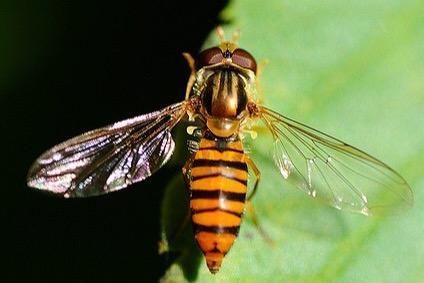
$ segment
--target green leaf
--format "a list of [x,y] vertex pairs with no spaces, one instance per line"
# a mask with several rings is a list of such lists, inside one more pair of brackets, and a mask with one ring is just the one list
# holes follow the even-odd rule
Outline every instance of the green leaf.
[[[262,172],[259,190],[253,201],[260,223],[275,244],[266,242],[249,219],[249,214],[245,217],[238,240],[224,260],[221,270],[215,275],[210,274],[200,254],[185,252],[184,263],[192,255],[191,268],[198,272],[187,272],[181,259],[172,264],[162,282],[421,282],[424,277],[424,227],[421,222],[424,217],[424,178],[422,173],[424,166],[424,47],[424,2],[419,0],[357,1],[286,1],[276,0],[262,1],[233,1],[221,15],[232,24],[223,26],[228,38],[235,29],[241,29],[239,45],[248,50],[260,61],[265,59],[269,62],[260,78],[264,104],[281,113],[341,139],[366,151],[388,163],[407,179],[416,194],[414,208],[398,216],[388,217],[366,217],[330,208],[307,197],[282,179],[278,174],[269,155],[269,143],[260,138],[250,143],[251,156]],[[185,238],[190,244],[179,246],[183,251],[193,247],[193,240]],[[168,191],[182,190],[181,185],[170,184]],[[207,45],[216,44],[217,40],[212,33]]]

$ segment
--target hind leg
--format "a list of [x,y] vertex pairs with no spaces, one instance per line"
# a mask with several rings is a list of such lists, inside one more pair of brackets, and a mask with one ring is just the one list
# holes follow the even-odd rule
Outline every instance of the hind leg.
[[[183,221],[180,224],[170,236],[170,240],[172,241],[179,237],[186,227],[189,222],[191,215],[190,206],[187,206],[187,211]],[[190,172],[191,168],[194,158],[194,154],[190,156],[190,157],[186,162],[182,169],[183,178],[187,189],[189,190],[191,181],[191,174]]]
[[260,234],[264,239],[264,240],[270,244],[274,243],[270,236],[268,235],[260,224],[257,216],[254,209],[253,204],[251,200],[257,191],[258,186],[261,175],[260,171],[259,170],[253,161],[247,156],[246,157],[246,162],[248,165],[252,170],[255,175],[256,178],[253,189],[249,196],[247,198],[246,205],[246,209],[248,213],[250,219]]
[[252,202],[251,201],[247,201],[246,204],[246,208],[247,214],[249,218],[263,239],[269,244],[273,245],[275,244],[273,240],[265,230],[262,225],[261,225],[255,212],[255,210]]

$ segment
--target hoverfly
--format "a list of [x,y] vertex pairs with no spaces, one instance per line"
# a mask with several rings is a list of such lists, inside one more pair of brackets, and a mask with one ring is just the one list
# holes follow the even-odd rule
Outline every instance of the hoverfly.
[[119,122],[81,135],[57,145],[40,156],[31,167],[28,176],[28,186],[60,195],[66,198],[95,196],[119,190],[149,177],[169,160],[174,150],[174,143],[170,131],[186,115],[190,121],[199,121],[201,126],[191,132],[198,140],[191,143],[192,153],[182,169],[185,181],[190,191],[190,208],[195,240],[205,257],[208,268],[213,273],[218,272],[224,256],[230,249],[238,234],[247,198],[248,171],[249,167],[256,176],[249,198],[255,193],[260,177],[260,172],[243,148],[243,133],[249,131],[251,123],[260,119],[273,137],[273,158],[276,166],[284,179],[292,180],[300,189],[312,197],[323,200],[337,208],[369,215],[384,212],[390,212],[402,207],[411,206],[413,202],[413,194],[407,182],[389,166],[364,152],[337,139],[284,116],[258,103],[255,99],[257,64],[251,53],[235,45],[239,34],[234,33],[232,41],[225,41],[222,29],[218,28],[219,45],[202,51],[195,61],[189,54],[184,54],[191,69],[184,100],[157,111]]

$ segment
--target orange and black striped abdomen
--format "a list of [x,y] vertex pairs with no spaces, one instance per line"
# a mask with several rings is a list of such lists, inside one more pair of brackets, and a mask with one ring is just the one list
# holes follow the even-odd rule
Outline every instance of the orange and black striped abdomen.
[[190,188],[191,192],[190,205],[192,213],[192,219],[196,241],[206,258],[208,267],[212,273],[216,273],[219,269],[223,258],[229,250],[237,236],[241,222],[241,217],[244,211],[248,176],[248,171],[242,144],[238,138],[231,141],[217,138],[202,138],[199,144],[199,149],[195,154],[191,169],[191,181]]

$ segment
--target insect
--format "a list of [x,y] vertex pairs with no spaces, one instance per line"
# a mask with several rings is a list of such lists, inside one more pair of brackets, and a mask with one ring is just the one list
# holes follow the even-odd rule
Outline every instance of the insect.
[[[231,41],[225,41],[222,30],[218,29],[220,45],[202,51],[195,61],[189,54],[184,54],[191,69],[184,100],[157,111],[119,122],[78,136],[53,147],[38,158],[29,170],[28,186],[60,195],[66,198],[95,196],[119,190],[149,177],[169,160],[174,150],[175,145],[170,132],[182,118],[199,121],[201,126],[189,132],[198,140],[189,142],[192,154],[182,169],[184,178],[190,192],[190,208],[195,240],[205,257],[208,268],[213,273],[218,272],[225,254],[229,251],[238,234],[247,199],[253,196],[258,186],[260,171],[244,150],[243,138],[255,121],[261,121],[273,137],[273,159],[282,177],[289,180],[311,197],[322,200],[338,208],[369,215],[396,211],[412,205],[414,196],[407,182],[389,166],[364,152],[337,139],[284,116],[258,103],[255,97],[257,66],[255,59],[250,53],[236,45],[238,36],[235,32]],[[250,169],[256,176],[248,197],[248,173]]]

